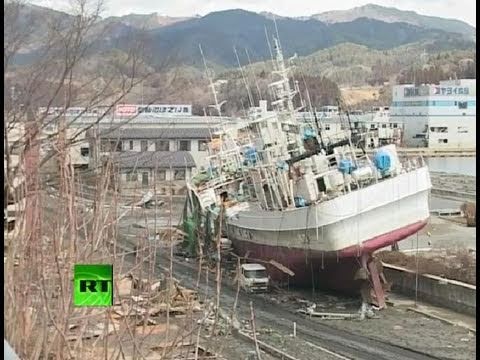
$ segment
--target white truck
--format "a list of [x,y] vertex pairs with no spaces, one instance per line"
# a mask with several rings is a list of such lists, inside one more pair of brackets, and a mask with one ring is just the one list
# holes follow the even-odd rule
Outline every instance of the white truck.
[[247,292],[253,293],[254,292],[267,292],[269,287],[269,283],[270,279],[267,273],[266,269],[263,265],[255,263],[250,263],[246,264],[242,264],[239,278],[240,286],[243,289]]

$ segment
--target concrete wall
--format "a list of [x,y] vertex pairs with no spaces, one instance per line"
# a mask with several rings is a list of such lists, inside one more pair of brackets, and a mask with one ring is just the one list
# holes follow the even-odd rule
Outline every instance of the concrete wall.
[[[418,275],[418,300],[447,308],[470,315],[476,316],[476,286],[453,280],[448,280],[437,276],[429,275]],[[393,282],[392,291],[409,296],[415,296],[416,278],[416,272],[389,264],[384,264],[384,272],[387,280]]]

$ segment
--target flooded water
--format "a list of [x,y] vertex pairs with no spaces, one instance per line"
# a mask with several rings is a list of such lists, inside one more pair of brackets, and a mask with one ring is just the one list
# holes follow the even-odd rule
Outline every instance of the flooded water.
[[431,157],[425,159],[429,167],[430,171],[437,172],[442,172],[460,174],[472,176],[476,176],[476,157]]

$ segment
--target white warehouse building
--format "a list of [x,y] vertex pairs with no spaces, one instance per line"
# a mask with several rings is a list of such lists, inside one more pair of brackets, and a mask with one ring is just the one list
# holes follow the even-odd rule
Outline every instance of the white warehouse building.
[[404,142],[407,147],[452,148],[476,148],[476,79],[463,79],[456,80],[440,81],[439,85],[424,85],[416,86],[412,84],[394,86],[392,90],[393,94],[392,104],[390,108],[390,114],[391,120],[404,123]]

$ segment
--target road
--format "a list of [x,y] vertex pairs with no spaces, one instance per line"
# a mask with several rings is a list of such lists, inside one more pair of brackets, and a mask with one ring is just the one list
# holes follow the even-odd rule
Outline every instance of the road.
[[[299,359],[328,359],[342,358],[364,360],[376,359],[381,360],[414,360],[443,359],[426,353],[419,352],[400,346],[352,332],[332,327],[327,324],[316,321],[295,313],[292,309],[270,301],[268,297],[263,297],[259,295],[250,295],[238,291],[237,314],[238,319],[250,319],[250,301],[253,301],[258,328],[268,328],[287,336],[292,333],[292,323],[296,323],[297,337],[295,341],[289,341],[282,350],[289,354],[293,354]],[[203,275],[200,280],[200,287],[196,286],[198,271],[197,265],[193,262],[188,262],[175,257],[173,261],[174,276],[184,285],[198,290],[201,297],[214,299],[217,286],[212,273],[207,281]],[[220,300],[221,307],[229,313],[233,307],[238,290],[225,278],[221,285]],[[162,250],[158,251],[157,259],[157,272],[168,272],[168,267],[161,264],[169,264],[168,251]],[[319,349],[325,349],[336,355],[329,354]]]

